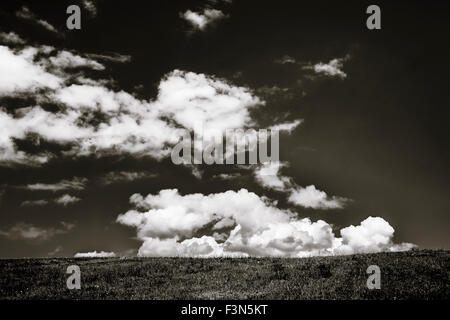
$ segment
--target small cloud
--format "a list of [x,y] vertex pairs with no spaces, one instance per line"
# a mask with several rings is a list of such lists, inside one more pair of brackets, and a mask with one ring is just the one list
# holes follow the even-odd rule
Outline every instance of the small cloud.
[[195,165],[188,165],[188,167],[190,167],[192,175],[198,179],[202,179],[203,175],[203,171],[200,169]]
[[279,191],[287,191],[291,187],[292,183],[290,178],[280,175],[280,169],[286,166],[286,163],[276,162],[272,162],[270,163],[264,164],[258,167],[255,171],[255,177],[257,182],[264,187],[269,189],[273,189]]
[[106,184],[107,185],[115,183],[124,182],[129,182],[147,178],[153,178],[157,176],[158,175],[154,173],[144,172],[134,172],[124,171],[121,171],[117,172],[110,172],[103,177],[101,179],[102,184]]
[[87,54],[86,56],[92,59],[107,61],[109,62],[122,63],[130,62],[131,60],[131,56],[129,55],[123,55],[118,53],[98,54],[90,53],[92,54]]
[[6,33],[4,32],[0,32],[0,42],[4,43],[5,44],[24,44],[25,42],[20,36],[13,32]]
[[283,64],[297,64],[297,63],[296,59],[288,55],[284,55],[284,56],[273,61],[276,63]]
[[72,196],[68,194],[64,194],[64,195],[54,200],[55,203],[64,206],[66,206],[80,201],[81,199],[74,196]]
[[241,176],[242,175],[238,173],[228,174],[222,173],[224,174],[219,174],[214,176],[214,178],[217,178],[223,180],[231,180],[237,178]]
[[317,64],[304,66],[303,69],[312,70],[317,74],[319,74],[330,77],[337,77],[343,79],[347,78],[347,74],[342,70],[343,66],[343,63],[351,57],[348,55],[343,58],[336,58],[331,60],[327,63],[318,62]]
[[318,190],[313,184],[304,188],[302,187],[292,189],[287,201],[293,204],[307,208],[320,209],[339,209],[343,208],[348,199],[342,197],[338,197],[334,196],[330,197],[323,191]]
[[44,206],[48,204],[48,201],[46,200],[26,200],[21,203],[21,206],[25,207],[36,206]]
[[284,131],[289,133],[289,134],[299,125],[304,121],[302,119],[298,119],[291,122],[287,122],[279,124],[274,125],[268,128],[271,130],[280,131]]
[[20,188],[27,189],[33,191],[52,191],[54,192],[68,190],[83,190],[88,180],[85,178],[81,178],[75,177],[71,180],[62,180],[56,183],[50,184],[43,183],[29,184],[25,186],[21,186]]
[[75,225],[70,223],[60,222],[61,227],[57,228],[43,228],[35,226],[34,225],[21,222],[19,222],[8,230],[0,230],[0,235],[12,240],[29,240],[44,241],[49,239],[55,236],[55,235],[68,233]]
[[95,17],[97,14],[97,9],[94,2],[90,0],[83,0],[83,7],[89,12],[92,17]]
[[16,12],[16,17],[31,21],[39,25],[47,30],[56,34],[61,35],[61,33],[52,25],[46,21],[37,17],[37,16],[28,9],[28,7],[24,6],[20,10]]
[[94,251],[92,252],[81,253],[77,253],[73,256],[76,258],[103,258],[116,257],[116,254],[113,252],[107,252],[103,251],[97,252],[98,251]]
[[203,13],[199,13],[188,10],[184,13],[179,15],[191,24],[193,28],[201,31],[204,31],[208,25],[219,20],[226,18],[222,11],[214,9],[203,9]]

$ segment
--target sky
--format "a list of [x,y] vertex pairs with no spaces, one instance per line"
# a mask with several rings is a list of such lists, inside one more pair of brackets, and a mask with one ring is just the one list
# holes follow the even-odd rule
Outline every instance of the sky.
[[[444,1],[377,1],[381,11],[381,30],[368,30],[366,25],[368,1],[116,1],[77,1],[2,1],[0,8],[0,258],[84,256],[270,256],[295,257],[449,247],[449,173],[447,76],[450,72],[449,4]],[[180,138],[179,128],[192,132],[199,121],[211,129],[280,129],[279,163],[250,165],[175,165],[169,154]],[[66,7],[76,3],[81,9],[81,30],[68,30]]]

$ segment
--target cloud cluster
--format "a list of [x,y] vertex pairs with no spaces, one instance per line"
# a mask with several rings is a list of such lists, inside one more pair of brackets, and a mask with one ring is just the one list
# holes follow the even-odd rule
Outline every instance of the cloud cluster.
[[[177,189],[161,190],[158,194],[145,196],[134,194],[130,199],[135,208],[117,217],[117,223],[136,228],[138,237],[143,243],[138,252],[139,256],[190,256],[201,257],[224,256],[266,256],[299,257],[319,255],[346,254],[360,252],[376,252],[412,248],[410,244],[394,245],[392,241],[394,230],[384,219],[369,217],[358,226],[341,229],[341,238],[334,235],[331,225],[321,220],[314,222],[307,218],[299,219],[292,211],[278,209],[272,201],[244,189],[207,195],[197,194],[181,195]],[[198,235],[199,230],[209,230],[210,234]]]
[[92,252],[81,253],[77,253],[73,256],[76,258],[105,258],[116,257],[116,254],[113,252],[107,252],[103,251],[97,252],[98,251],[94,251]]
[[254,172],[256,181],[265,188],[272,189],[278,191],[288,193],[288,202],[305,208],[322,209],[342,209],[349,199],[343,197],[329,196],[323,191],[319,190],[313,185],[305,187],[298,186],[291,178],[281,175],[280,169],[286,166],[286,163],[272,162],[273,163],[264,164],[256,168]]
[[[179,141],[183,133],[179,128],[194,129],[198,123],[202,124],[205,130],[212,129],[222,131],[229,129],[249,127],[255,124],[250,116],[250,109],[264,103],[247,88],[234,86],[226,81],[205,75],[176,70],[166,75],[160,82],[158,96],[152,101],[140,100],[128,92],[112,90],[99,81],[91,80],[84,83],[70,83],[73,79],[66,69],[84,66],[99,70],[103,69],[103,65],[93,60],[65,51],[59,51],[56,55],[48,56],[56,49],[49,47],[27,47],[19,52],[0,45],[0,73],[11,75],[0,79],[0,96],[17,96],[34,93],[37,101],[36,105],[11,111],[0,107],[0,163],[42,164],[56,156],[50,152],[31,154],[19,149],[14,141],[24,139],[31,134],[44,141],[70,147],[63,155],[73,157],[85,155],[126,154],[137,156],[149,156],[160,159],[169,155],[172,146]],[[51,112],[39,105],[40,101],[53,103],[59,105],[59,111]],[[281,125],[290,131],[297,123]]]

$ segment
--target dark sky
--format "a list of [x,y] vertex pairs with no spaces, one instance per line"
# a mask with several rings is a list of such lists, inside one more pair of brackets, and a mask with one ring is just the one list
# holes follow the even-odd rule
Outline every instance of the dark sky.
[[[97,14],[93,16],[82,8],[82,30],[67,30],[65,8],[76,1],[2,1],[0,8],[0,31],[17,33],[31,45],[44,44],[78,53],[130,55],[132,59],[126,63],[105,62],[107,79],[114,80],[115,89],[132,92],[141,99],[155,99],[159,82],[164,75],[175,69],[215,75],[251,89],[266,101],[266,105],[256,110],[253,116],[261,124],[271,124],[274,118],[282,121],[305,120],[291,135],[282,135],[280,143],[280,159],[291,164],[282,171],[302,186],[314,184],[317,188],[353,200],[340,210],[293,209],[301,217],[325,220],[338,230],[346,226],[358,224],[370,215],[383,217],[395,230],[395,242],[411,242],[422,248],[450,248],[450,222],[448,124],[448,86],[450,47],[449,43],[450,3],[443,1],[377,1],[382,13],[382,30],[368,30],[365,24],[367,1],[240,1],[232,2],[168,1],[96,1]],[[280,208],[290,207],[281,193],[263,188],[244,169],[235,180],[218,180],[211,177],[218,172],[238,172],[238,168],[201,166],[205,173],[201,179],[194,177],[188,168],[173,165],[168,159],[158,162],[150,157],[90,156],[73,158],[61,157],[37,167],[0,165],[0,230],[8,230],[19,223],[31,224],[48,230],[61,228],[60,220],[73,224],[73,229],[39,241],[0,236],[0,257],[45,256],[58,248],[56,256],[71,256],[77,252],[100,250],[134,254],[140,245],[135,231],[115,222],[118,215],[130,209],[129,196],[135,193],[145,195],[169,188],[178,188],[181,194],[198,193],[208,194],[243,188],[279,201]],[[37,183],[53,183],[75,177],[87,178],[86,188],[69,193],[83,200],[65,207],[50,203],[44,206],[21,206],[22,201],[57,198],[61,193],[27,190],[19,186]],[[206,6],[224,11],[227,17],[203,31],[194,32],[179,13],[188,10],[200,10]],[[343,80],[328,78],[314,79],[306,75],[302,66],[348,56],[342,68],[348,76]],[[143,179],[106,185],[99,182],[107,173],[121,171],[155,173]],[[62,35],[46,31],[31,21],[18,18],[15,13],[25,5],[37,16],[51,23]],[[30,101],[23,98],[1,97],[0,105],[9,110],[25,106]],[[282,64],[274,62],[286,55],[299,62]],[[274,87],[287,89],[274,94],[265,89]],[[106,77],[93,71],[87,71],[93,79]]]

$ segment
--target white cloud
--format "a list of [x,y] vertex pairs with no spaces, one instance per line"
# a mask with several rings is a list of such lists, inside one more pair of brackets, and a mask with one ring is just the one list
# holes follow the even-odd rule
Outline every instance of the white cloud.
[[343,208],[348,199],[343,198],[334,196],[330,197],[323,191],[318,190],[314,185],[311,185],[306,187],[297,187],[291,190],[291,192],[288,198],[289,202],[306,208],[323,209],[338,209]]
[[79,202],[81,199],[74,196],[68,195],[70,194],[65,194],[60,197],[54,200],[55,203],[60,205],[65,206]]
[[33,62],[33,59],[38,52],[37,48],[31,48],[25,49],[16,54],[9,48],[4,46],[0,46],[0,74],[9,76],[4,76],[0,77],[0,96],[5,95],[18,93],[28,91],[26,92],[34,91],[41,88],[56,89],[61,85],[62,79],[46,71],[43,66],[40,65]]
[[57,56],[49,58],[49,62],[54,66],[60,68],[68,68],[87,67],[96,70],[103,70],[106,68],[101,64],[94,60],[85,58],[74,54],[68,51],[63,50],[58,52]]
[[183,14],[180,15],[187,21],[196,29],[201,31],[205,30],[207,26],[214,22],[226,18],[222,11],[214,9],[204,9],[202,13],[199,13],[188,10]]
[[[227,81],[203,74],[174,70],[161,79],[156,99],[150,101],[138,99],[128,92],[110,90],[103,81],[85,78],[84,84],[65,85],[71,76],[67,69],[82,66],[100,69],[104,67],[97,62],[66,51],[60,51],[50,56],[56,49],[48,46],[28,47],[19,52],[0,46],[0,73],[11,75],[0,79],[0,95],[14,96],[24,93],[34,93],[37,101],[50,101],[59,105],[60,109],[55,112],[47,111],[38,105],[17,109],[11,113],[0,107],[0,164],[7,165],[18,164],[39,165],[48,161],[57,155],[43,151],[38,154],[29,154],[19,149],[14,140],[26,139],[28,134],[35,134],[37,143],[41,139],[57,144],[71,146],[62,155],[68,157],[75,157],[95,154],[98,158],[105,154],[128,154],[136,157],[149,156],[159,159],[169,156],[172,148],[180,139],[185,131],[179,130],[180,126],[191,131],[197,129],[201,124],[205,137],[210,132],[223,132],[227,129],[251,128],[257,125],[250,115],[250,110],[265,103],[252,93],[248,88],[235,86]],[[291,132],[301,121],[297,120],[292,122],[276,125],[271,128]],[[103,122],[93,124],[91,120],[98,117],[100,112]]]
[[92,252],[81,253],[77,253],[73,256],[76,258],[103,258],[116,257],[116,254],[113,252],[107,252],[103,251],[97,252],[98,251],[94,251]]
[[85,187],[88,180],[85,178],[74,177],[73,179],[69,180],[62,180],[58,182],[54,183],[42,183],[30,184],[19,187],[26,189],[34,191],[50,191],[57,192],[55,191],[74,190],[83,190]]
[[44,241],[49,239],[59,234],[64,234],[68,232],[73,229],[74,225],[69,223],[63,222],[59,223],[62,225],[58,228],[43,228],[35,226],[34,225],[20,222],[5,231],[0,230],[0,235],[13,240],[27,240]]
[[411,249],[416,246],[409,243],[405,243],[398,245],[392,245],[392,239],[394,230],[387,221],[379,217],[368,217],[366,220],[362,221],[360,225],[356,226],[351,225],[351,226],[341,229],[342,241],[342,245],[339,249],[344,252],[348,251],[352,253],[356,252],[359,253],[389,251],[403,251]]
[[269,127],[270,130],[285,131],[287,131],[289,134],[303,122],[303,120],[298,119],[291,122],[287,122],[279,124],[274,125]]
[[[271,256],[298,257],[319,255],[346,254],[358,252],[376,252],[390,250],[408,249],[410,245],[406,244],[396,245],[392,243],[393,229],[384,219],[371,217],[362,222],[360,227],[349,227],[341,230],[342,238],[335,237],[331,225],[321,220],[314,222],[307,218],[299,219],[291,211],[278,209],[275,203],[244,189],[207,195],[197,194],[180,195],[177,190],[162,190],[156,195],[149,195],[145,198],[140,195],[133,195],[130,201],[143,211],[131,210],[117,217],[117,222],[137,229],[137,237],[143,242],[138,254],[142,256],[196,256],[201,257],[224,256]],[[215,222],[210,235],[204,235],[200,238],[193,235],[198,231]],[[224,228],[233,229],[230,231],[219,231]],[[372,223],[376,219],[377,223]]]
[[255,168],[254,173],[256,181],[261,185],[266,188],[288,193],[288,201],[293,204],[307,208],[320,209],[342,209],[349,200],[349,199],[343,197],[329,196],[323,191],[319,190],[313,185],[302,187],[298,186],[291,178],[281,175],[280,169],[287,166],[287,163],[273,162],[261,165]]
[[[173,121],[191,131],[199,123],[204,123],[205,131],[212,129],[222,130],[245,127],[252,124],[248,109],[263,103],[246,88],[233,86],[225,81],[216,79],[205,75],[175,70],[160,81],[158,98],[153,101],[138,100],[132,95],[123,91],[115,92],[96,82],[89,84],[64,86],[64,78],[68,77],[61,68],[91,63],[70,53],[60,53],[53,58],[42,58],[37,62],[33,60],[36,54],[44,51],[51,52],[52,48],[27,48],[17,54],[6,47],[0,48],[0,72],[12,75],[9,77],[0,79],[0,94],[13,95],[44,88],[51,89],[44,97],[66,107],[55,113],[44,110],[39,106],[17,109],[14,115],[0,108],[0,148],[2,152],[0,162],[24,163],[33,161],[39,164],[47,161],[54,155],[45,153],[36,155],[27,154],[17,148],[13,139],[24,139],[27,133],[35,134],[40,138],[62,145],[70,144],[73,148],[65,152],[65,156],[80,156],[92,154],[99,156],[103,153],[130,154],[137,156],[148,155],[158,159],[168,156],[172,146],[178,142],[182,133],[174,126]],[[95,126],[87,122],[94,112],[101,112],[106,120]],[[47,71],[56,68],[57,76]]]
[[305,66],[304,69],[310,69],[314,70],[315,73],[320,74],[331,77],[337,77],[343,79],[347,78],[347,74],[342,70],[343,66],[343,62],[349,59],[349,56],[347,56],[343,58],[336,58],[331,60],[327,63],[324,63],[320,62],[316,64],[311,66],[312,65]]
[[0,32],[0,42],[7,44],[24,44],[25,42],[20,36],[13,32],[6,33],[4,32]]
[[205,131],[212,130],[223,132],[227,129],[243,128],[252,124],[249,112],[251,108],[264,103],[257,97],[252,94],[247,88],[234,86],[224,80],[214,78],[203,74],[199,74],[175,70],[162,80],[159,86],[158,100],[154,103],[163,115],[169,116],[186,128],[192,130],[196,128],[198,124],[202,124]]
[[285,163],[275,162],[264,164],[256,168],[255,175],[256,181],[266,188],[273,189],[280,191],[285,191],[290,187],[292,183],[290,178],[279,175],[279,170],[287,165]]

